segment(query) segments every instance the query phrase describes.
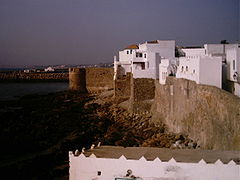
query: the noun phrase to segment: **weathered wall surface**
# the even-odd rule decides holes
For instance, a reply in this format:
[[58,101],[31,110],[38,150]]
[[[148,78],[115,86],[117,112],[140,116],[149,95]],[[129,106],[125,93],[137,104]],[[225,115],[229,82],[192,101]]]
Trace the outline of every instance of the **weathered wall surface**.
[[131,96],[130,100],[132,104],[131,108],[130,110],[137,113],[139,112],[146,111],[150,111],[155,95],[155,81],[154,79],[144,78],[135,78],[137,79],[133,79],[133,84],[131,92]]
[[88,92],[93,92],[111,89],[113,89],[114,85],[113,78],[113,68],[70,68],[69,70],[70,74],[69,79],[70,84],[69,88],[73,90],[79,90],[72,87],[81,87],[81,89],[85,89],[86,88]]
[[28,73],[18,72],[15,72],[11,73],[0,73],[0,80],[4,81],[5,80],[37,80],[50,80],[50,81],[54,80],[67,81],[69,76],[68,73]]
[[105,90],[109,89],[113,89],[114,85],[113,79],[113,75],[114,73],[113,68],[85,68],[86,70],[86,83],[87,89],[89,92]]
[[127,75],[125,77],[119,78],[114,81],[115,91],[114,90],[115,94],[114,93],[115,97],[115,98],[117,102],[122,102],[120,101],[128,100],[130,98],[131,94],[131,86],[133,85],[131,85],[133,81],[132,76],[132,74],[131,73],[127,73]]
[[155,99],[151,110],[154,115],[153,122],[162,121],[166,124],[170,131],[177,132],[187,133],[192,139],[197,140],[202,148],[210,149],[233,150],[240,150],[240,98],[218,88],[204,85],[197,85],[195,82],[182,79],[177,79],[169,76],[165,85],[160,85],[156,80]]
[[76,90],[80,92],[85,93],[87,92],[86,85],[86,70],[83,68],[69,68],[69,90]]

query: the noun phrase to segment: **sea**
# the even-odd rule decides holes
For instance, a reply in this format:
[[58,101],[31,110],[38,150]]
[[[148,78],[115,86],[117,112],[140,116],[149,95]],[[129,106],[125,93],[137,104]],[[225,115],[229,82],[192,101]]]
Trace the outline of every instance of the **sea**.
[[1,82],[0,85],[0,101],[5,100],[13,100],[25,95],[36,94],[48,94],[48,93],[64,91],[68,89],[68,82]]

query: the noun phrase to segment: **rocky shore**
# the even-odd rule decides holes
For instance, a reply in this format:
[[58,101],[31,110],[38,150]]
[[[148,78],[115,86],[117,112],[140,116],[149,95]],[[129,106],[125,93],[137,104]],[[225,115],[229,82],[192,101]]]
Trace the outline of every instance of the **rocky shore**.
[[106,91],[99,94],[80,94],[77,92],[65,91],[67,92],[53,93],[46,95],[38,95],[24,96],[18,100],[10,101],[0,101],[0,114],[1,118],[0,135],[0,142],[3,146],[0,150],[0,172],[10,174],[11,178],[40,179],[68,179],[68,151],[81,150],[84,146],[87,150],[93,144],[97,145],[100,142],[105,145],[132,146],[141,146],[173,148],[198,148],[197,144],[190,139],[187,135],[170,133],[162,123],[156,124],[151,123],[151,119],[152,115],[148,112],[136,113],[130,113],[115,103],[113,96],[113,91]]

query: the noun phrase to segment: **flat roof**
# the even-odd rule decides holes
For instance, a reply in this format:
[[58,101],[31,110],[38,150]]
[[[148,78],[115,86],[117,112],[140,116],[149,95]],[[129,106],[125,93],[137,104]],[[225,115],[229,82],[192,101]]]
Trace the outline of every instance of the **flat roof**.
[[166,148],[146,147],[131,147],[109,146],[101,146],[93,149],[92,150],[90,149],[83,153],[87,157],[88,157],[92,154],[93,154],[98,158],[106,158],[117,159],[121,157],[123,155],[128,159],[137,160],[144,156],[146,160],[150,160],[149,161],[153,160],[158,157],[161,161],[168,161],[172,158],[173,158],[178,162],[198,163],[202,158],[206,163],[215,163],[219,158],[224,164],[229,163],[232,159],[236,164],[240,164],[240,151],[226,151],[212,150],[190,149],[170,149]]

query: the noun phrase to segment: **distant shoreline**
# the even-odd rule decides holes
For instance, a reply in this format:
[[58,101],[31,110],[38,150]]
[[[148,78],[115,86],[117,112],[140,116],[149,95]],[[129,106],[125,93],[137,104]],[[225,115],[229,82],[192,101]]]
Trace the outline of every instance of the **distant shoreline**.
[[48,73],[44,72],[31,73],[17,72],[0,72],[0,82],[68,82],[69,76],[68,72],[61,72],[63,73],[55,72]]

